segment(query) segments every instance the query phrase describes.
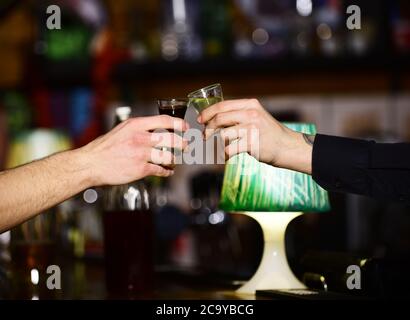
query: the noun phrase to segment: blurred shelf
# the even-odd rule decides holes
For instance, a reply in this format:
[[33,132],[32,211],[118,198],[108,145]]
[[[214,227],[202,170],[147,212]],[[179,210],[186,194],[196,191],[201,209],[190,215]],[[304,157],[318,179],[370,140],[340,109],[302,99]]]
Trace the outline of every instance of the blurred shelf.
[[216,74],[226,75],[259,74],[263,75],[273,73],[285,73],[300,74],[313,71],[324,72],[349,71],[353,72],[358,71],[388,71],[403,65],[409,66],[408,59],[400,58],[389,59],[388,57],[380,55],[366,57],[337,57],[333,58],[299,57],[284,57],[272,59],[239,59],[231,58],[208,60],[204,60],[196,62],[178,61],[172,62],[124,63],[117,66],[113,73],[113,79],[119,81],[129,81],[137,80],[141,78],[164,77],[203,75],[209,75]]
[[[135,87],[140,98],[150,98],[160,96],[169,96],[184,95],[198,87],[214,82],[221,82],[228,95],[246,95],[328,93],[386,92],[405,91],[410,90],[409,76],[410,66],[410,57],[405,55],[399,56],[373,55],[368,57],[312,58],[285,57],[274,59],[264,59],[240,60],[231,58],[207,60],[192,62],[183,61],[165,62],[148,62],[144,63],[128,62],[120,64],[113,70],[111,78],[114,83],[126,87]],[[51,62],[41,62],[43,72],[42,77],[45,83],[52,88],[59,87],[88,86],[92,85],[92,61],[88,60],[81,61]]]
[[246,96],[288,94],[317,94],[376,92],[388,93],[410,89],[404,77],[410,69],[410,60],[405,56],[390,57],[385,55],[374,55],[367,57],[322,58],[305,58],[287,57],[274,60],[211,60],[196,62],[179,62],[125,63],[118,66],[112,74],[114,81],[125,86],[134,86],[140,99],[146,99],[161,96],[185,96],[187,92],[211,83],[218,82],[222,83],[227,96]]
[[92,64],[91,60],[71,60],[67,61],[58,62],[48,61],[41,61],[40,67],[43,72],[42,76],[44,81],[46,85],[52,88],[55,87],[91,86],[92,72]]

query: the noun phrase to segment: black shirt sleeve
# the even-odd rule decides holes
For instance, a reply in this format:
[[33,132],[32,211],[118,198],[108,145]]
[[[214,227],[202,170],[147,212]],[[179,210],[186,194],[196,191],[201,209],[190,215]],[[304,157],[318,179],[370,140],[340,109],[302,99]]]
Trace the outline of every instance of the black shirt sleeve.
[[312,175],[315,181],[324,188],[330,191],[335,191],[346,192],[370,196],[377,198],[382,198],[402,201],[410,203],[410,143],[395,143],[389,144],[370,141],[323,135],[318,134],[315,139],[312,157]]

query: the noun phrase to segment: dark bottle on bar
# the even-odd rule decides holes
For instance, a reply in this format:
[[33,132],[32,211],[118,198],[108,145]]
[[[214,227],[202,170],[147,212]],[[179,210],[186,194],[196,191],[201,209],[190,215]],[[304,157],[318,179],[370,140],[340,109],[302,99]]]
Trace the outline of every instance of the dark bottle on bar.
[[[109,296],[116,298],[142,298],[151,296],[153,288],[153,216],[151,210],[151,202],[148,185],[144,179],[135,182],[123,185],[107,187],[104,192],[104,240],[106,275],[106,285]],[[116,111],[116,124],[129,118],[131,111],[129,107],[118,107]]]

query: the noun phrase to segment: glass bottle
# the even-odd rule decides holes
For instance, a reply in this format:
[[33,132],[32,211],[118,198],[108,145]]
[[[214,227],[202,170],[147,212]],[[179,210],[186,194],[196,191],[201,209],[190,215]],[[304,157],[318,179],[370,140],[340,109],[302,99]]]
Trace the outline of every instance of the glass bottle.
[[[152,293],[153,285],[153,216],[151,210],[151,202],[149,189],[145,179],[127,184],[105,188],[103,204],[104,208],[104,239],[107,292],[111,295],[122,297],[143,297],[148,296]],[[116,111],[116,125],[130,117],[131,111],[130,107],[118,107]]]

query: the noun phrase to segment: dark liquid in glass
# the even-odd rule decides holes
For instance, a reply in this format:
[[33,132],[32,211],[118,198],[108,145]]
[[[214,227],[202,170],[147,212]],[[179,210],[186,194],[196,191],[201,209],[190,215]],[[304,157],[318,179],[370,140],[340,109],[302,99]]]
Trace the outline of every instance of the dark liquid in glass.
[[142,298],[151,296],[153,289],[154,268],[153,257],[153,217],[151,211],[147,210],[133,211],[120,210],[105,212],[104,219],[105,245],[106,283],[109,294],[119,297],[129,297]]
[[160,106],[159,109],[159,113],[162,114],[168,115],[170,116],[179,118],[184,119],[187,108],[187,105],[185,104],[177,104],[179,105],[167,106]]
[[[162,116],[164,114],[170,116],[179,118],[184,119],[187,108],[187,103],[180,102],[172,105],[168,105],[164,106],[163,105],[159,106],[159,112]],[[167,149],[172,152],[175,155],[180,153],[173,148]],[[173,165],[169,166],[165,166],[173,169],[174,165]],[[171,129],[167,130],[170,132],[174,132],[175,131]]]

